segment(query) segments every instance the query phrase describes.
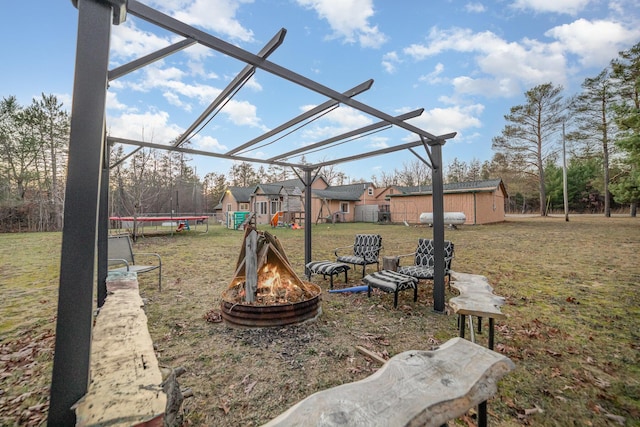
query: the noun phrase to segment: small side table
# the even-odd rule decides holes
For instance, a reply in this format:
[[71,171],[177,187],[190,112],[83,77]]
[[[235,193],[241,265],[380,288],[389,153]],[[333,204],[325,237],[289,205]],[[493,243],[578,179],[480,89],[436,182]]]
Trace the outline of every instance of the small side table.
[[[465,326],[466,316],[469,317],[470,340],[475,343],[475,338],[473,326],[472,316],[478,316],[478,332],[480,332],[481,319],[485,317],[489,319],[489,327],[488,348],[493,351],[494,345],[494,323],[495,319],[502,319],[506,316],[501,312],[500,308],[505,302],[505,298],[493,294],[493,288],[490,286],[486,277],[479,275],[452,272],[454,280],[449,284],[460,292],[460,296],[449,299],[449,305],[458,316],[459,332],[459,337],[464,338],[465,334]],[[487,427],[487,410],[486,401],[479,404],[478,409],[478,427]]]

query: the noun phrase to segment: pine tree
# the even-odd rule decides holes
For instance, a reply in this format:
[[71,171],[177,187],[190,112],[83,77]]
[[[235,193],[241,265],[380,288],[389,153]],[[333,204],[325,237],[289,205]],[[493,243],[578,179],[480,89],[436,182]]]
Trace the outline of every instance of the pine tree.
[[562,124],[565,119],[565,104],[562,96],[563,86],[555,86],[550,83],[546,83],[535,87],[525,93],[526,103],[512,107],[509,114],[504,116],[508,123],[502,131],[501,135],[493,138],[493,149],[505,155],[506,159],[514,159],[514,166],[521,166],[521,171],[537,181],[539,190],[540,215],[544,217],[547,213],[544,170],[544,166],[548,158],[557,154],[558,146],[558,140],[556,136],[562,128]]

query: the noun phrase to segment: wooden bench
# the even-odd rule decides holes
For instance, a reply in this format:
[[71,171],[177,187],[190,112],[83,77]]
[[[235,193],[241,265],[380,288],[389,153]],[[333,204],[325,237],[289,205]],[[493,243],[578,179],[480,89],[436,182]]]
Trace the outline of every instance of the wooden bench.
[[164,373],[169,376],[163,380],[163,372],[159,366],[147,326],[147,318],[143,309],[143,301],[139,294],[137,276],[131,272],[117,272],[108,274],[107,281],[108,295],[96,318],[92,333],[91,356],[91,378],[87,393],[74,406],[76,414],[76,426],[96,426],[100,425],[118,427],[142,425],[150,427],[161,427],[165,421],[170,426],[180,411],[183,396],[175,378],[180,374],[170,370]]
[[329,276],[330,278],[330,289],[333,289],[333,277],[343,272],[345,276],[345,285],[348,281],[347,272],[351,267],[347,264],[325,260],[323,261],[316,261],[306,264],[306,275],[309,281],[312,274],[322,274],[325,279]]
[[[453,279],[450,283],[451,287],[459,291],[460,295],[449,300],[449,305],[458,316],[459,336],[465,338],[465,326],[466,316],[468,316],[471,342],[475,342],[475,338],[473,326],[472,316],[477,316],[478,320],[478,333],[481,333],[481,323],[483,317],[489,319],[489,326],[488,349],[494,350],[494,320],[506,318],[500,308],[505,302],[504,298],[493,293],[493,289],[485,276],[471,274],[452,272]],[[482,427],[486,426],[486,402],[482,402],[479,406],[478,413],[479,426]]]
[[515,367],[509,358],[461,338],[453,338],[433,351],[406,351],[395,356],[388,361],[374,374],[362,380],[315,393],[301,401],[263,427],[303,425],[331,426],[439,426],[466,413],[469,409],[496,394],[498,381]]

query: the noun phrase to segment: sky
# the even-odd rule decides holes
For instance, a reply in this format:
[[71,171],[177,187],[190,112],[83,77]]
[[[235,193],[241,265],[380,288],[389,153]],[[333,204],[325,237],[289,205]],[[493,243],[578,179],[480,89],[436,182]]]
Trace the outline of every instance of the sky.
[[[525,91],[545,82],[563,86],[565,97],[578,93],[585,78],[597,76],[620,52],[640,42],[640,0],[513,0],[479,1],[434,0],[142,0],[147,5],[254,54],[284,27],[287,31],[284,41],[268,60],[341,93],[373,78],[372,88],[353,98],[393,116],[423,108],[423,114],[407,122],[435,135],[457,132],[442,148],[444,167],[454,160],[487,162],[493,157],[492,138],[499,135],[506,124],[504,118],[512,106],[523,104]],[[111,82],[107,96],[107,131],[111,136],[167,145],[188,128],[246,64],[202,46],[195,45]],[[72,1],[33,0],[13,2],[0,28],[3,59],[0,69],[0,97],[15,96],[24,107],[43,94],[55,94],[66,110],[71,111],[77,35],[78,12]],[[328,98],[259,69],[247,84],[191,139],[190,148],[223,154],[284,123]],[[280,134],[241,154],[247,158],[265,159],[377,122],[377,118],[347,106],[340,106],[288,135]],[[182,39],[129,14],[124,23],[111,28],[110,70]],[[416,135],[395,127],[307,154],[306,160],[313,163],[364,153],[416,140]],[[356,180],[391,174],[418,159],[407,150],[335,165],[337,170]],[[229,173],[232,161],[194,155],[192,164],[201,178],[208,172]],[[291,163],[299,163],[300,157],[290,157]]]

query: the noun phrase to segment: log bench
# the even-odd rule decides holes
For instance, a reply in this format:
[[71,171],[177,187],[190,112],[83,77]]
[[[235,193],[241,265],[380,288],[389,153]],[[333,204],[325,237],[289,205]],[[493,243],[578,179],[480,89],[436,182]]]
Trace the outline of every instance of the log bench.
[[92,331],[90,381],[87,393],[74,406],[78,426],[134,426],[138,425],[153,426],[162,426],[167,404],[167,396],[163,390],[163,379],[147,326],[147,318],[143,310],[143,302],[139,293],[136,273],[125,272],[121,273],[110,273],[107,279],[108,296],[97,317]]
[[432,351],[411,350],[401,353],[388,360],[376,373],[362,380],[315,393],[301,401],[263,427],[310,425],[327,427],[344,426],[439,426],[466,413],[469,409],[497,393],[497,382],[515,367],[513,362],[507,357],[460,338],[454,338]]
[[[451,287],[459,291],[460,295],[449,300],[449,305],[458,316],[459,336],[465,338],[465,326],[466,316],[468,316],[469,324],[469,330],[471,341],[475,343],[475,338],[473,326],[472,316],[477,316],[478,320],[478,333],[481,333],[481,323],[483,317],[489,319],[489,325],[488,348],[494,350],[494,323],[495,319],[502,319],[505,317],[500,308],[505,302],[504,298],[493,293],[493,289],[485,276],[471,274],[452,272],[453,279],[450,283]],[[479,426],[483,427],[487,425],[486,402],[482,402],[479,406],[478,413]]]

